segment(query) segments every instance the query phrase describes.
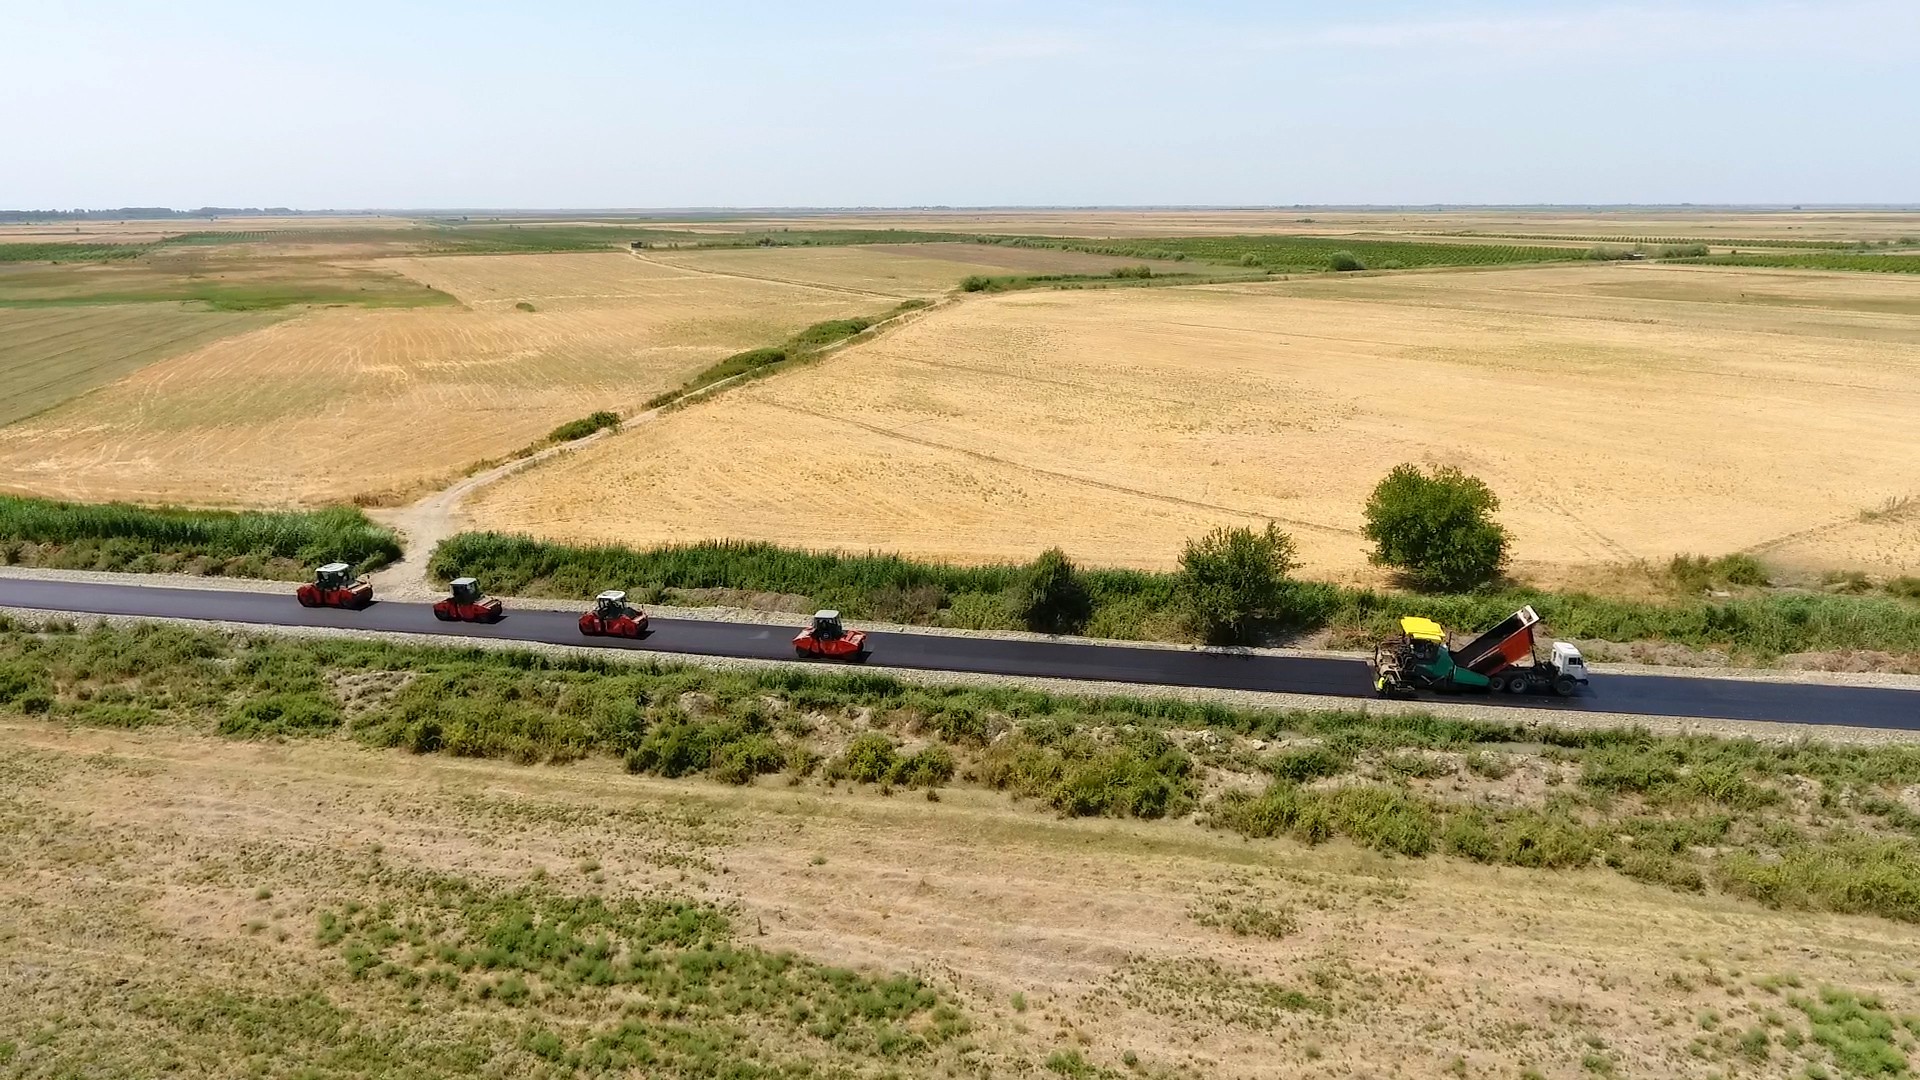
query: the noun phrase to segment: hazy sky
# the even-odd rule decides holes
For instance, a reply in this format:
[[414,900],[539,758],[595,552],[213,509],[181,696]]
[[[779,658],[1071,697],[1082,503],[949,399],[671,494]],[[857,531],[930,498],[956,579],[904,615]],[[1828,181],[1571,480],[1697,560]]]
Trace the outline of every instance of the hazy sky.
[[0,0],[6,46],[0,68],[0,206],[588,207],[917,205],[1920,201],[1920,0],[1589,2],[1117,3],[1030,2],[668,3],[112,3]]

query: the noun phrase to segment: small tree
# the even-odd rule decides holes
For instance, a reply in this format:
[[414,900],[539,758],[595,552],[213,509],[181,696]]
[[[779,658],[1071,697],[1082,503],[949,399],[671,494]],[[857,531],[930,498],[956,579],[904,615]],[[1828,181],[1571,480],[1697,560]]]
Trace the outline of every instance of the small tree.
[[1424,589],[1464,590],[1493,580],[1505,564],[1508,533],[1491,518],[1500,501],[1485,483],[1450,466],[1438,467],[1430,475],[1411,463],[1395,467],[1375,488],[1367,504],[1364,535],[1377,545],[1370,561],[1399,568]]
[[1262,533],[1245,528],[1217,528],[1204,537],[1187,543],[1181,558],[1181,590],[1192,615],[1209,642],[1235,642],[1247,640],[1254,617],[1279,607],[1288,574],[1296,567],[1294,542],[1270,522]]
[[1067,633],[1081,628],[1090,614],[1089,597],[1077,576],[1076,569],[1062,550],[1056,547],[1045,551],[1023,570],[1013,588],[1013,604],[1016,614],[1030,630],[1047,633]]
[[1343,272],[1361,271],[1367,269],[1365,263],[1351,251],[1342,250],[1332,254],[1329,258],[1329,264],[1332,270]]

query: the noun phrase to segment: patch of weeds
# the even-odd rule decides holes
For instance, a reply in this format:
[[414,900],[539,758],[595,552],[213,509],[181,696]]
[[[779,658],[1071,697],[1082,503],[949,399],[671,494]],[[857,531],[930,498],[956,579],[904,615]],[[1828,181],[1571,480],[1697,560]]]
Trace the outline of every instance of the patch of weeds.
[[1195,800],[1191,758],[1159,731],[1128,727],[1099,738],[1081,728],[1055,721],[1028,723],[987,750],[979,769],[980,778],[990,787],[1040,799],[1065,815],[1155,818],[1184,812]]
[[1816,997],[1794,995],[1789,1002],[1810,1021],[1812,1042],[1828,1050],[1834,1067],[1847,1076],[1869,1077],[1906,1075],[1910,1063],[1899,1045],[1919,1033],[1908,1027],[1920,1027],[1920,1021],[1899,1022],[1887,1011],[1878,997],[1825,986]]
[[1419,799],[1394,788],[1364,785],[1325,790],[1303,788],[1287,782],[1276,782],[1259,796],[1233,790],[1222,794],[1209,808],[1208,823],[1255,837],[1289,836],[1307,843],[1319,843],[1340,834],[1380,851],[1405,855],[1424,855],[1432,849],[1438,825],[1433,811]]
[[1465,758],[1465,764],[1469,771],[1484,778],[1494,780],[1504,779],[1513,773],[1515,766],[1506,756],[1476,750],[1468,753]]
[[221,719],[217,729],[221,735],[242,738],[299,737],[326,734],[337,730],[342,722],[342,712],[334,701],[315,692],[275,693],[252,699]]
[[1223,897],[1196,907],[1189,914],[1201,926],[1223,929],[1240,936],[1254,936],[1276,939],[1286,937],[1297,931],[1298,925],[1292,914],[1284,908],[1275,908],[1248,901],[1237,900]]
[[[810,1058],[914,1061],[969,1027],[955,1006],[910,975],[871,976],[737,943],[727,915],[711,905],[668,896],[637,898],[564,895],[528,886],[496,893],[453,878],[424,877],[407,899],[322,910],[317,926],[320,943],[335,948],[350,979],[383,981],[409,993],[434,996],[445,1008],[522,1010],[545,1001],[634,1002],[618,1022],[588,1031],[540,1030],[541,1056],[591,1065],[596,1070],[639,1070],[651,1075],[714,1075],[713,1065],[726,1061],[732,1075],[779,1074]],[[783,1034],[762,1043],[740,1026],[742,1018],[773,1026]]]
[[1272,1030],[1284,1016],[1301,1013],[1332,1015],[1331,1003],[1209,959],[1187,958],[1162,960],[1135,959],[1116,976],[1121,1001],[1178,1021],[1220,1023],[1261,1031]]

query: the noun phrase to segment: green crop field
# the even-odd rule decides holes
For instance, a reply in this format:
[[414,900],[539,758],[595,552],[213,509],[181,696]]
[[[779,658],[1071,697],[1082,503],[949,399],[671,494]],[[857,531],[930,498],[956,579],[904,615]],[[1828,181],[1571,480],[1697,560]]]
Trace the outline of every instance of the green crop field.
[[1879,254],[1838,250],[1817,252],[1792,252],[1778,251],[1719,254],[1675,260],[1689,263],[1706,265],[1890,273],[1920,273],[1920,256],[1894,253]]
[[113,244],[71,243],[0,243],[0,263],[49,262],[96,262],[136,258],[152,250],[154,245],[141,243]]

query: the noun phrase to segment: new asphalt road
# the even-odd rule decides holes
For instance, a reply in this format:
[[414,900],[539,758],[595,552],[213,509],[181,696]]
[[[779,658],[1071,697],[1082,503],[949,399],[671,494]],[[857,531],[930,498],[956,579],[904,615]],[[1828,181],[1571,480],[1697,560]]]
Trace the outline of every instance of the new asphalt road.
[[[654,619],[647,637],[637,641],[582,636],[574,613],[511,609],[501,622],[489,625],[439,622],[425,603],[377,602],[362,611],[303,608],[288,594],[7,578],[0,580],[0,607],[279,626],[310,626],[592,646],[616,649],[744,658],[793,659],[792,628],[750,623]],[[897,668],[1312,694],[1338,698],[1372,697],[1369,666],[1357,660],[1256,655],[1224,650],[1182,650],[907,633],[874,633],[868,638],[873,664]],[[1713,678],[1595,674],[1591,685],[1572,698],[1475,697],[1481,703],[1518,709],[1549,708],[1646,715],[1808,723],[1920,730],[1920,691]]]

